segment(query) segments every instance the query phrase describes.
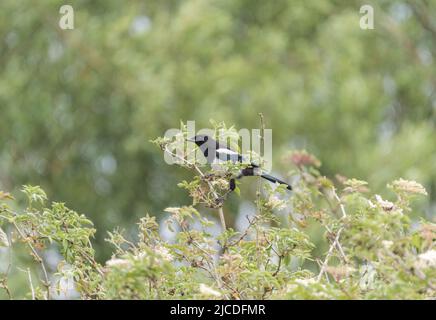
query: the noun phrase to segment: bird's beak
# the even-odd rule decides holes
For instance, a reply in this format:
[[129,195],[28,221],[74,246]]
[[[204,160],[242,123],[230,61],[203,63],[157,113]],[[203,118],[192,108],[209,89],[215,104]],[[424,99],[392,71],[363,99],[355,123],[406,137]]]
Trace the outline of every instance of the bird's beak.
[[194,143],[196,142],[195,139],[196,138],[188,138],[186,140],[191,142],[195,142]]

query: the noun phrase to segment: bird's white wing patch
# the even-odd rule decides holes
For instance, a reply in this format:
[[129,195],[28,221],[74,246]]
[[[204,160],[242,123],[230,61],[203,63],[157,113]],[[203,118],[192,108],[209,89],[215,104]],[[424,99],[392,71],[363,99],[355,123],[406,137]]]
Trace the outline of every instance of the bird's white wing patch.
[[227,161],[238,162],[240,158],[240,155],[236,152],[228,149],[222,148],[220,148],[216,150],[216,158],[222,161]]
[[217,153],[221,154],[236,155],[237,157],[238,153],[232,150],[227,149],[223,148],[220,148],[216,150]]

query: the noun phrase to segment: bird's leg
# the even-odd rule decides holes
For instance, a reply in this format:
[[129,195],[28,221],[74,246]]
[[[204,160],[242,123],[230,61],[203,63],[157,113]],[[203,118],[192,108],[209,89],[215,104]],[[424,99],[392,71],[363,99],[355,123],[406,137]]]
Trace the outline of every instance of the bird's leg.
[[235,191],[236,185],[235,179],[239,179],[238,180],[245,176],[249,176],[253,175],[253,168],[251,167],[246,168],[242,169],[236,177],[230,179],[229,182],[229,192]]
[[231,179],[230,179],[229,183],[229,187],[230,191],[234,191],[236,187],[235,179],[233,178]]

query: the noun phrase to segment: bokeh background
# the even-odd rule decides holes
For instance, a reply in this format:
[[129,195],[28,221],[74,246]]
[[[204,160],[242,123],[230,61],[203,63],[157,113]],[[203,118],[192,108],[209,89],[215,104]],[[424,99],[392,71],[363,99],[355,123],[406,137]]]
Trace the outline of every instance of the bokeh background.
[[[418,203],[419,210],[427,219],[434,220],[436,187],[436,1],[275,0],[271,1],[243,0],[165,0],[131,1],[104,0],[63,2],[51,0],[1,0],[0,7],[0,189],[17,194],[23,184],[41,185],[52,200],[66,202],[68,206],[90,217],[98,230],[95,242],[98,258],[104,260],[111,253],[104,241],[107,231],[119,226],[129,229],[146,213],[162,217],[164,207],[188,204],[191,199],[175,184],[191,175],[183,169],[165,164],[161,151],[149,142],[170,128],[178,127],[181,120],[195,120],[197,128],[210,127],[209,118],[225,122],[238,128],[259,128],[259,111],[264,114],[267,128],[273,128],[274,170],[285,177],[288,167],[282,156],[289,150],[302,147],[316,155],[323,163],[321,171],[326,175],[340,174],[368,181],[372,190],[385,194],[384,186],[398,177],[419,181],[428,189],[429,197]],[[75,30],[59,29],[59,7],[70,3],[75,11]],[[363,30],[359,28],[360,7],[365,4],[373,5],[375,13],[375,30]],[[231,222],[240,207],[241,198],[234,197],[227,205],[226,212]],[[242,197],[253,197],[253,183],[242,183]]]

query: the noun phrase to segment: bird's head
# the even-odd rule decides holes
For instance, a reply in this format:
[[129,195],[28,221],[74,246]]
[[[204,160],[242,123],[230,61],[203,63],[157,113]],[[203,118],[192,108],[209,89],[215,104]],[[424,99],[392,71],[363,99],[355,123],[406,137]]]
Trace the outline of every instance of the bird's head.
[[207,142],[210,138],[211,139],[209,136],[205,135],[197,135],[192,138],[188,138],[187,140],[191,142],[193,142],[198,146],[200,146]]

